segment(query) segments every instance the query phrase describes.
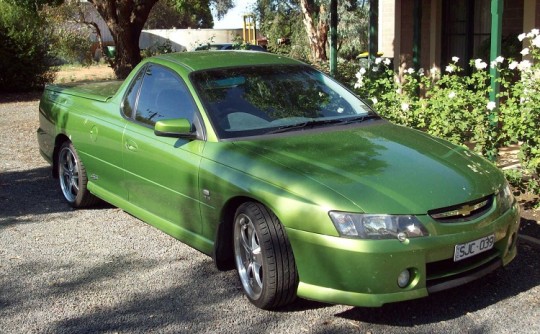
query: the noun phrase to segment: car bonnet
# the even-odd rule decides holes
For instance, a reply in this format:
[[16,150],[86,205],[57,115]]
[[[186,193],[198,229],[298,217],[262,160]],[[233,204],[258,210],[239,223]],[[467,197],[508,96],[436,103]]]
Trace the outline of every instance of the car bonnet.
[[[254,140],[243,140],[234,142],[235,146],[248,150],[262,159],[268,159],[277,164],[293,170],[298,174],[299,182],[316,182],[332,190],[327,193],[329,197],[334,192],[348,199],[362,211],[368,213],[409,214],[424,214],[429,210],[445,207],[466,202],[492,194],[504,184],[504,177],[492,164],[468,150],[429,136],[418,131],[380,121],[373,125],[343,128],[325,129],[321,131],[305,131],[274,137],[268,136]],[[265,179],[279,178],[279,174],[266,171],[264,175],[255,176]]]

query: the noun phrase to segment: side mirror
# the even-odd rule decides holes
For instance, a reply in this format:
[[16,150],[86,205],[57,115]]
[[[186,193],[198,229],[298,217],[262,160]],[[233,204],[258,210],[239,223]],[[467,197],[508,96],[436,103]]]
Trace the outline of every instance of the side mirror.
[[192,126],[188,119],[183,118],[181,119],[170,119],[157,121],[154,127],[154,132],[156,136],[194,139],[196,138],[196,134],[191,131]]

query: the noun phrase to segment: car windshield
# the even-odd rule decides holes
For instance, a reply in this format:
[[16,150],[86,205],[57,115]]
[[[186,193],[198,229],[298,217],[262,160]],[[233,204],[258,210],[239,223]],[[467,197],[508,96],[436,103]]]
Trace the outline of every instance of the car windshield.
[[375,116],[372,110],[353,94],[335,81],[317,70],[303,65],[277,65],[275,66],[251,66],[201,71],[192,74],[192,79],[217,133],[220,138],[234,138],[288,131],[294,131],[308,127],[344,124],[354,120],[359,121],[365,118]]

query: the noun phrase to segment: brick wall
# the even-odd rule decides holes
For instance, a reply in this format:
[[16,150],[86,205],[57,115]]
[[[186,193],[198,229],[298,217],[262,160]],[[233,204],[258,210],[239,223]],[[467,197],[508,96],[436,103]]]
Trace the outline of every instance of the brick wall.
[[[402,67],[408,68],[413,66],[414,19],[414,0],[401,0],[401,51],[400,61],[403,65]],[[421,4],[422,8],[421,29],[421,67],[428,70],[430,67],[429,59],[430,45],[430,35],[431,13],[431,0],[422,0]]]
[[503,27],[502,32],[503,36],[513,35],[516,36],[523,32],[523,16],[524,0],[513,0],[504,2],[503,22]]
[[379,52],[383,52],[383,56],[392,58],[394,55],[395,29],[396,17],[395,4],[395,0],[381,0],[379,3]]

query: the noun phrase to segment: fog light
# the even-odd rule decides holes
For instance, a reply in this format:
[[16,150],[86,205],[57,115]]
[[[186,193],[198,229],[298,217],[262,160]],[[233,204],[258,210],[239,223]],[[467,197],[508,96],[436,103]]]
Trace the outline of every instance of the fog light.
[[406,287],[409,283],[410,279],[410,273],[408,269],[406,269],[400,273],[397,280],[398,284],[399,287],[402,288]]

